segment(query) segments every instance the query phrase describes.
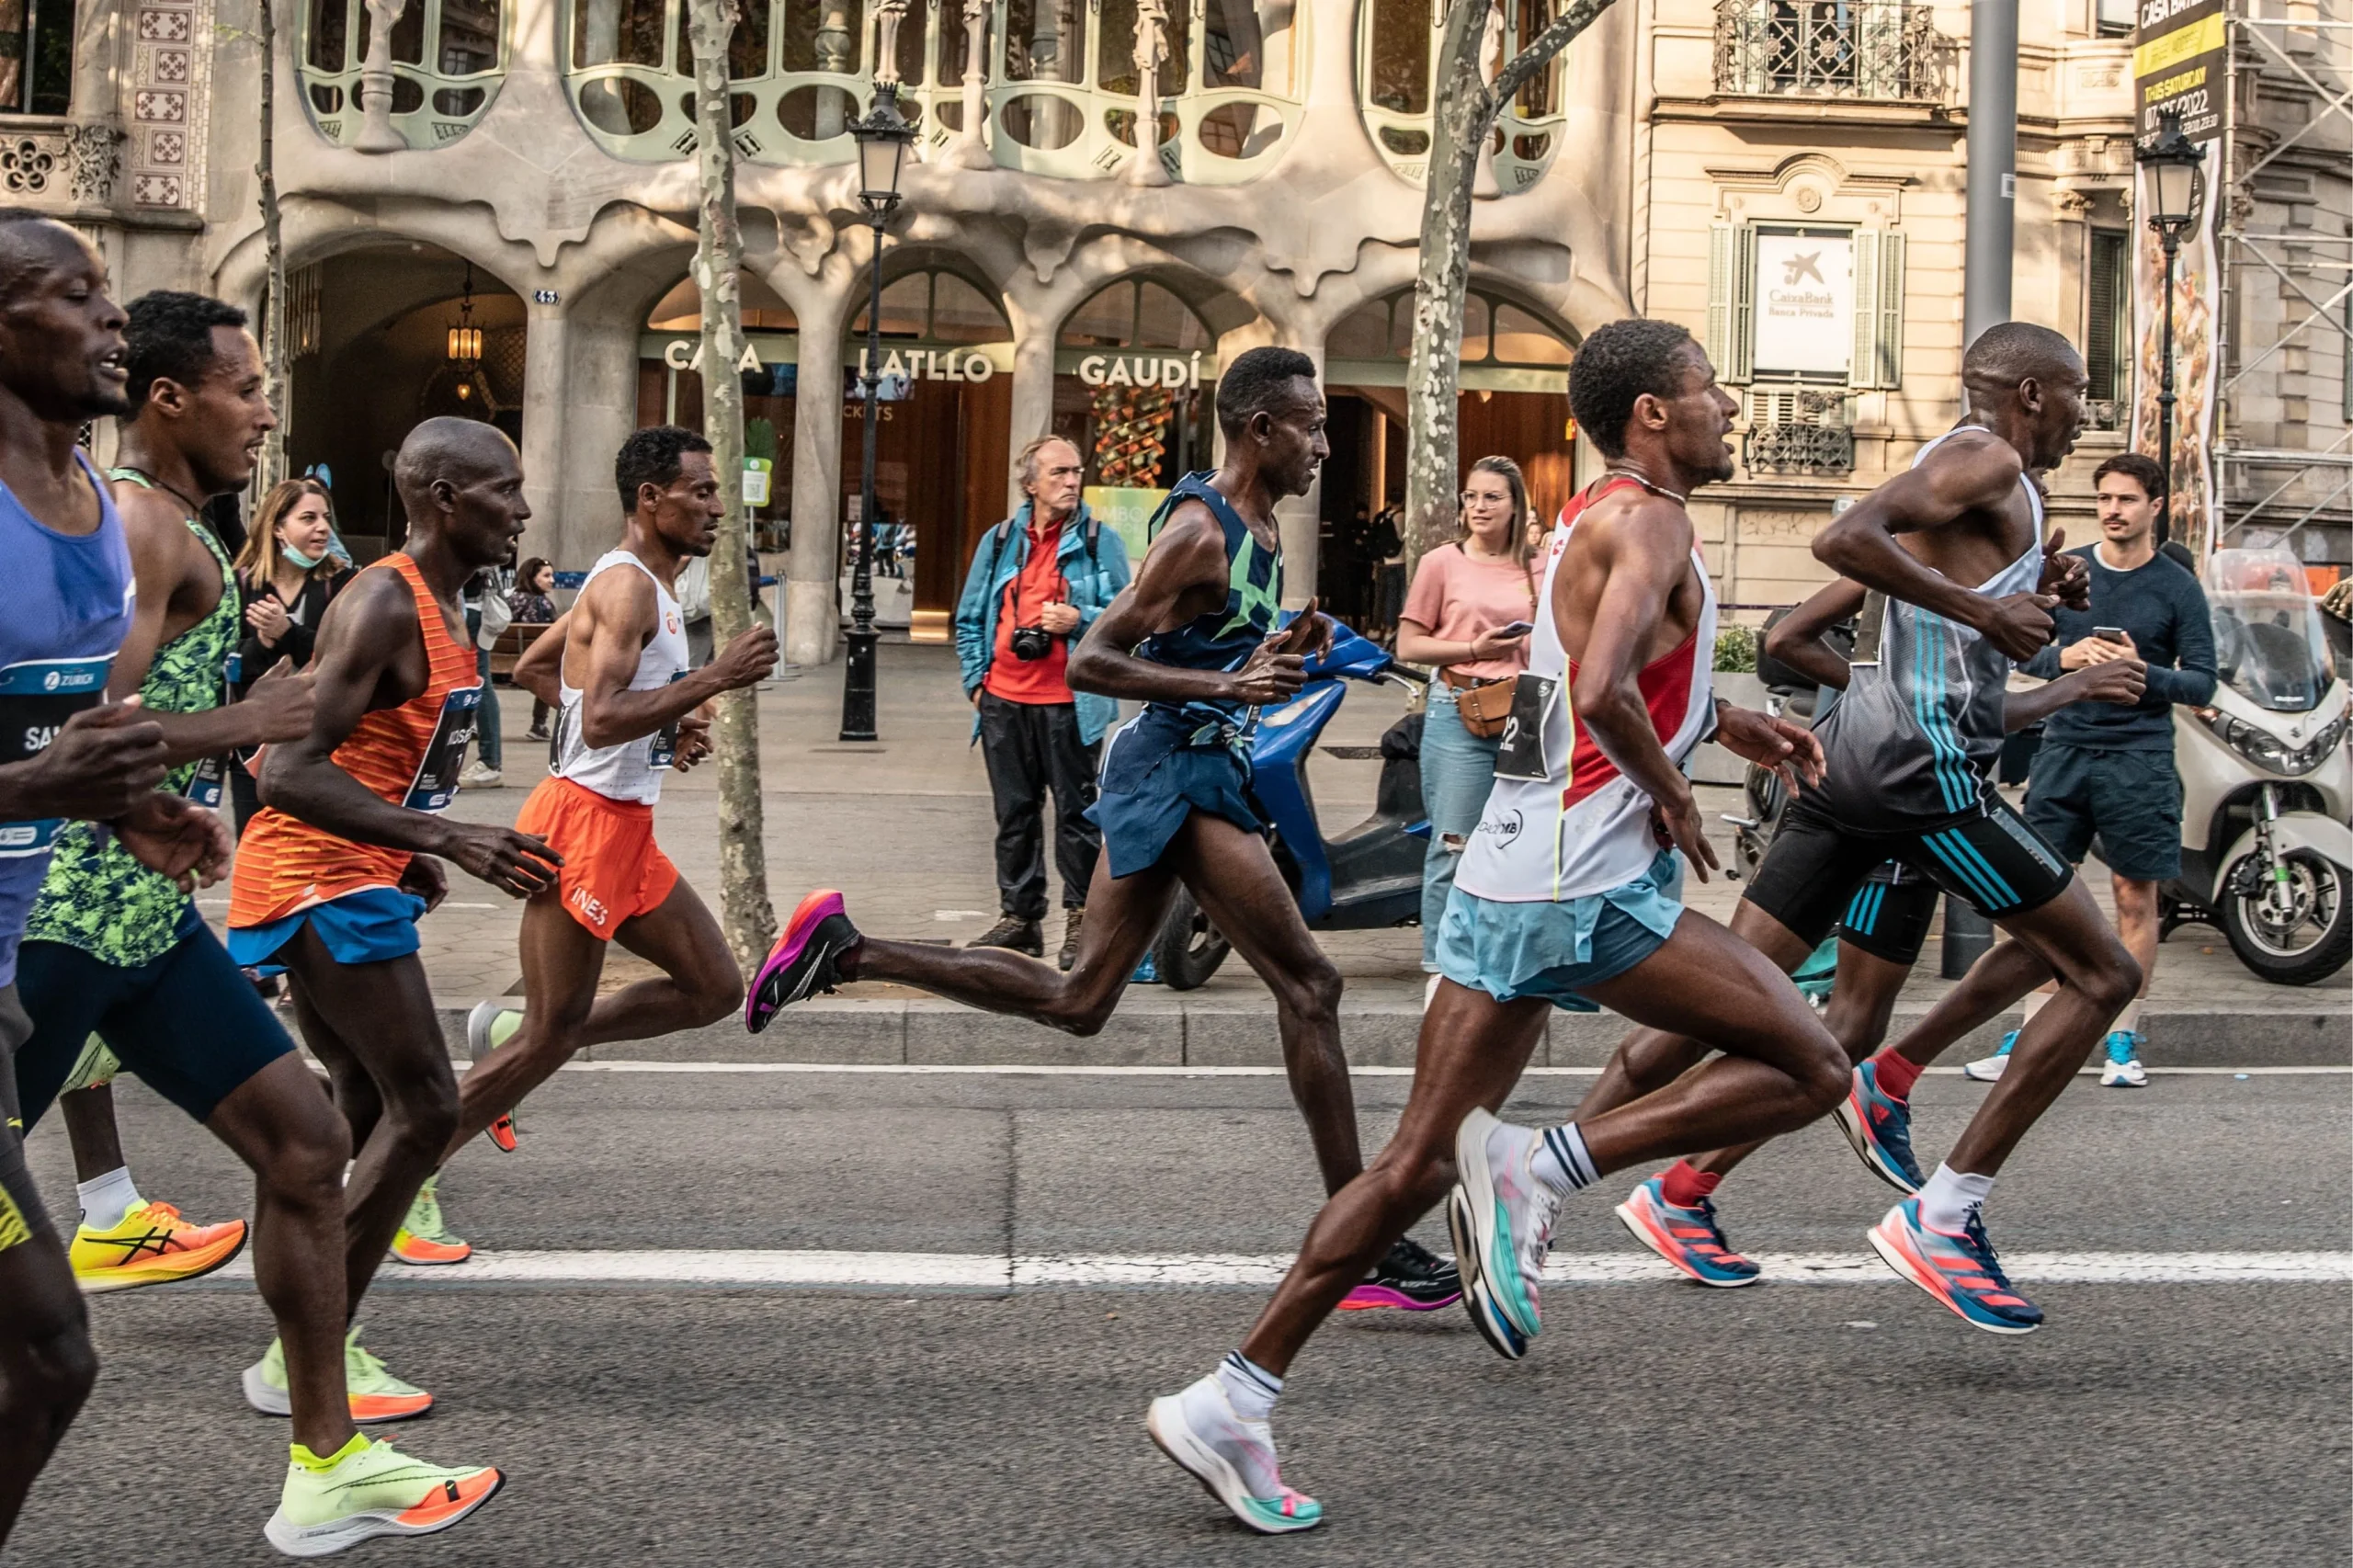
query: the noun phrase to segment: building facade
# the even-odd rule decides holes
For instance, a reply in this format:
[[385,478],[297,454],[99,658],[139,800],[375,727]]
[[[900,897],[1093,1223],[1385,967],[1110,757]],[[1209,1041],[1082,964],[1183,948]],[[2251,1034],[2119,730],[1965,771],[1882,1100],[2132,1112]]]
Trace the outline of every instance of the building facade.
[[[834,653],[844,528],[856,511],[870,243],[847,128],[885,74],[922,138],[884,247],[879,506],[913,532],[908,596],[916,634],[938,634],[974,542],[1011,505],[1013,453],[1050,429],[1079,443],[1102,510],[1129,528],[1177,472],[1212,460],[1216,366],[1259,343],[1295,346],[1319,361],[1331,400],[1334,454],[1315,493],[1283,509],[1290,598],[1358,605],[1369,571],[1356,518],[1400,493],[1406,332],[1439,14],[1436,0],[750,0],[730,59],[746,271],[748,449],[768,468],[756,524],[779,575],[788,656],[809,663]],[[1725,599],[1747,607],[1792,602],[1821,578],[1804,546],[1833,507],[1901,466],[1958,411],[1966,6],[1890,0],[1621,0],[1516,97],[1483,165],[1464,349],[1462,456],[1515,455],[1549,509],[1592,472],[1566,417],[1565,369],[1583,333],[1635,310],[1688,323],[1743,400],[1741,472],[1694,506]],[[293,0],[279,10],[273,148],[289,270],[290,459],[328,468],[345,530],[366,549],[400,534],[385,460],[418,417],[453,412],[494,420],[517,438],[531,487],[534,552],[583,567],[618,530],[610,458],[631,427],[699,418],[691,106],[683,0]],[[256,199],[261,18],[249,0],[0,0],[0,199],[51,207],[100,241],[125,291],[193,286],[257,307],[266,278]],[[2108,0],[2064,0],[2027,17],[2022,40],[2016,312],[2086,344],[2100,415],[2055,488],[2057,519],[2083,537],[2090,467],[2113,449],[2131,377],[2131,19]],[[2343,354],[2321,342],[2247,369],[2245,390],[2309,416],[2297,445],[2346,447]],[[2348,234],[2343,140],[2313,139],[2301,220],[2317,237]],[[1552,0],[1503,0],[1492,30],[1496,48],[1541,29]],[[2301,536],[2313,561],[2345,559],[2343,526],[2323,516]]]

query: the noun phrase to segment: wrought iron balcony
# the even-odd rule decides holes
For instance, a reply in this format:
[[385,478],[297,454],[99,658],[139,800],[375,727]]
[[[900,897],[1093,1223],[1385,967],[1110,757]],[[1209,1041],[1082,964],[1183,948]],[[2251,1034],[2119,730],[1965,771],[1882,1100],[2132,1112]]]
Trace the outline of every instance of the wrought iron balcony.
[[1844,474],[1854,469],[1854,438],[1851,427],[1851,394],[1843,389],[1755,388],[1749,394],[1749,428],[1745,440],[1744,461],[1750,472]]
[[1748,97],[1797,97],[1938,104],[1947,100],[1955,41],[1935,28],[1931,6],[1897,0],[1720,0],[1717,12],[1715,84],[1718,93]]
[[2129,427],[2131,411],[2129,403],[2122,400],[2093,399],[2086,401],[2085,428],[2099,432],[2118,432]]

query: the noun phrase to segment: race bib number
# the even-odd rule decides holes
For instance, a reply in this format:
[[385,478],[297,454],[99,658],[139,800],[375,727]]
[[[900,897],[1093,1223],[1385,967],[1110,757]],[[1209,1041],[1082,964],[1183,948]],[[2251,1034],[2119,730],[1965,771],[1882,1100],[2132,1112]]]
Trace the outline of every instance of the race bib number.
[[1522,673],[1516,677],[1510,710],[1499,740],[1495,768],[1495,777],[1518,781],[1542,782],[1548,778],[1548,730],[1558,678]]
[[[651,769],[659,770],[671,767],[676,760],[680,720],[674,719],[655,733],[651,738],[648,764]],[[686,676],[687,671],[681,670],[674,673],[670,679],[673,684]]]
[[458,781],[475,732],[483,687],[477,686],[453,689],[447,694],[434,731],[403,804],[409,809],[431,813],[445,810],[458,792]]
[[[0,765],[28,761],[47,749],[73,714],[101,703],[113,660],[110,655],[104,658],[24,662],[0,669]],[[63,818],[0,824],[0,858],[46,852],[63,825]]]
[[182,793],[189,801],[207,809],[218,810],[222,801],[226,777],[227,760],[224,756],[216,756],[204,758],[198,763]]

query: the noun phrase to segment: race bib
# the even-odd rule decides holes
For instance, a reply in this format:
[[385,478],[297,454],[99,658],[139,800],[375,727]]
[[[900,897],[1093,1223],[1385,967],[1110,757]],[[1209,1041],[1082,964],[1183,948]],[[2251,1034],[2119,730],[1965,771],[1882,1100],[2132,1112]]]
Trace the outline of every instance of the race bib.
[[227,759],[220,755],[200,759],[181,794],[189,801],[207,809],[218,810],[222,801],[226,776]]
[[483,687],[478,685],[451,690],[446,695],[436,726],[403,803],[408,809],[429,812],[443,812],[458,793],[458,779],[465,763],[468,748],[475,734]]
[[[0,669],[0,765],[28,761],[46,750],[73,714],[101,704],[112,662],[111,654],[101,658],[24,662]],[[0,824],[0,858],[46,852],[63,824],[63,818]]]
[[1519,781],[1542,782],[1548,778],[1547,727],[1553,706],[1553,697],[1559,683],[1557,678],[1521,672],[1516,678],[1510,710],[1499,739],[1494,773],[1499,778]]

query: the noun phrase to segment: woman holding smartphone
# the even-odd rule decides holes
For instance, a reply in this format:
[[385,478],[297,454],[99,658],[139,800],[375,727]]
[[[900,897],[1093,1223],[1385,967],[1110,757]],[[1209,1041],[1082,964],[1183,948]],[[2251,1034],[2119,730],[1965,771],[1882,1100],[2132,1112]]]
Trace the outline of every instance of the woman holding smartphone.
[[[308,477],[283,481],[267,493],[233,564],[247,634],[233,655],[232,698],[241,699],[252,684],[282,660],[300,669],[308,665],[325,608],[348,577],[337,551],[330,494],[320,481]],[[228,770],[237,827],[259,810],[253,777],[240,764]]]
[[1526,666],[1536,597],[1526,484],[1518,466],[1507,457],[1487,456],[1472,464],[1461,499],[1461,537],[1421,558],[1400,619],[1395,654],[1404,662],[1436,667],[1438,676],[1429,691],[1420,756],[1422,789],[1431,830],[1422,893],[1423,969],[1436,974],[1436,938],[1461,853],[1477,826],[1492,784],[1495,755],[1515,678]]

